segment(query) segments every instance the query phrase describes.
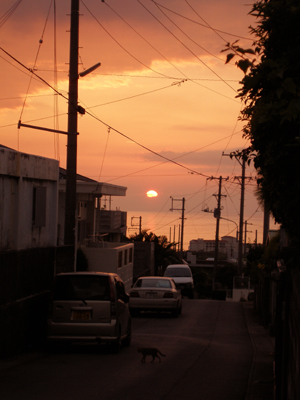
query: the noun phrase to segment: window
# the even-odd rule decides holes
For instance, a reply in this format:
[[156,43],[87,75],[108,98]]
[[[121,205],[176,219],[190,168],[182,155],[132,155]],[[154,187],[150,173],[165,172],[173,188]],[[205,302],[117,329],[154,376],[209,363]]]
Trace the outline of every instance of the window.
[[43,186],[38,186],[33,188],[33,205],[32,222],[34,226],[38,227],[42,227],[46,226],[46,194],[47,188]]
[[133,250],[132,246],[129,250],[129,263],[132,263],[133,259]]

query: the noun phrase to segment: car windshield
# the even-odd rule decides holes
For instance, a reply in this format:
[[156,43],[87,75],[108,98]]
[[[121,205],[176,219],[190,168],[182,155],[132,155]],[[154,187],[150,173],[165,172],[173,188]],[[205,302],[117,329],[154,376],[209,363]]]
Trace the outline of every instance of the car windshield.
[[159,288],[171,288],[171,283],[169,280],[161,279],[139,279],[136,284],[135,286],[137,287],[144,288],[154,288],[152,287]]
[[97,276],[79,275],[77,276],[60,276],[56,278],[53,297],[54,300],[110,300],[110,295],[109,276]]
[[164,275],[168,277],[191,277],[191,271],[187,268],[179,268],[173,267],[175,268],[167,268]]

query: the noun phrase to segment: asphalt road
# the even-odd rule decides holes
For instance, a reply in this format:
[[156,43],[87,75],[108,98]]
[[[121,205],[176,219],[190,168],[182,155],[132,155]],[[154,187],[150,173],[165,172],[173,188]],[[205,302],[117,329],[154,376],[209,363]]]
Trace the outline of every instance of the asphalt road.
[[[142,315],[138,318],[133,318],[133,334],[131,347],[122,349],[120,354],[112,354],[104,347],[96,345],[81,345],[60,349],[51,354],[36,352],[18,357],[16,362],[6,360],[6,367],[0,366],[0,399],[5,400],[52,400],[56,399],[71,400],[172,400],[198,399],[207,400],[241,400],[245,398],[253,357],[253,347],[246,323],[242,304],[218,301],[184,299],[182,314],[177,319],[165,314]],[[165,356],[160,364],[157,360],[152,364],[148,357],[145,363],[141,363],[141,355],[137,351],[138,347],[157,347]]]

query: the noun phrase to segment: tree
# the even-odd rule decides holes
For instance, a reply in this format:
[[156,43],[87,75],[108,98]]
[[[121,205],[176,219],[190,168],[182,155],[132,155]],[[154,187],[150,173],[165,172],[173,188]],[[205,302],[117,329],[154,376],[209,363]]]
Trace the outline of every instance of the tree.
[[259,195],[274,217],[276,222],[282,224],[294,246],[299,248],[300,238],[300,215],[299,211],[300,189],[300,142],[299,138],[300,122],[300,36],[299,28],[300,12],[300,0],[262,0],[255,2],[250,14],[258,20],[255,28],[250,27],[252,34],[256,36],[252,49],[244,49],[239,47],[237,42],[228,45],[224,51],[229,51],[226,62],[239,55],[237,66],[245,72],[238,95],[245,104],[241,114],[241,119],[246,122],[244,129],[244,136],[250,140],[251,145],[243,155],[247,153],[248,161],[252,158],[258,173]]

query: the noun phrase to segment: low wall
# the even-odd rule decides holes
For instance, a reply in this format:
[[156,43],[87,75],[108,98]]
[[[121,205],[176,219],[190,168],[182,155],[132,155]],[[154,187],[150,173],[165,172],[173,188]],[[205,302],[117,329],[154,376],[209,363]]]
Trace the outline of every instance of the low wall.
[[17,252],[10,252],[0,253],[0,357],[2,357],[19,352],[31,346],[38,345],[44,338],[48,306],[48,300],[51,286],[53,281],[55,258],[55,248],[39,248],[37,249],[24,250]]

